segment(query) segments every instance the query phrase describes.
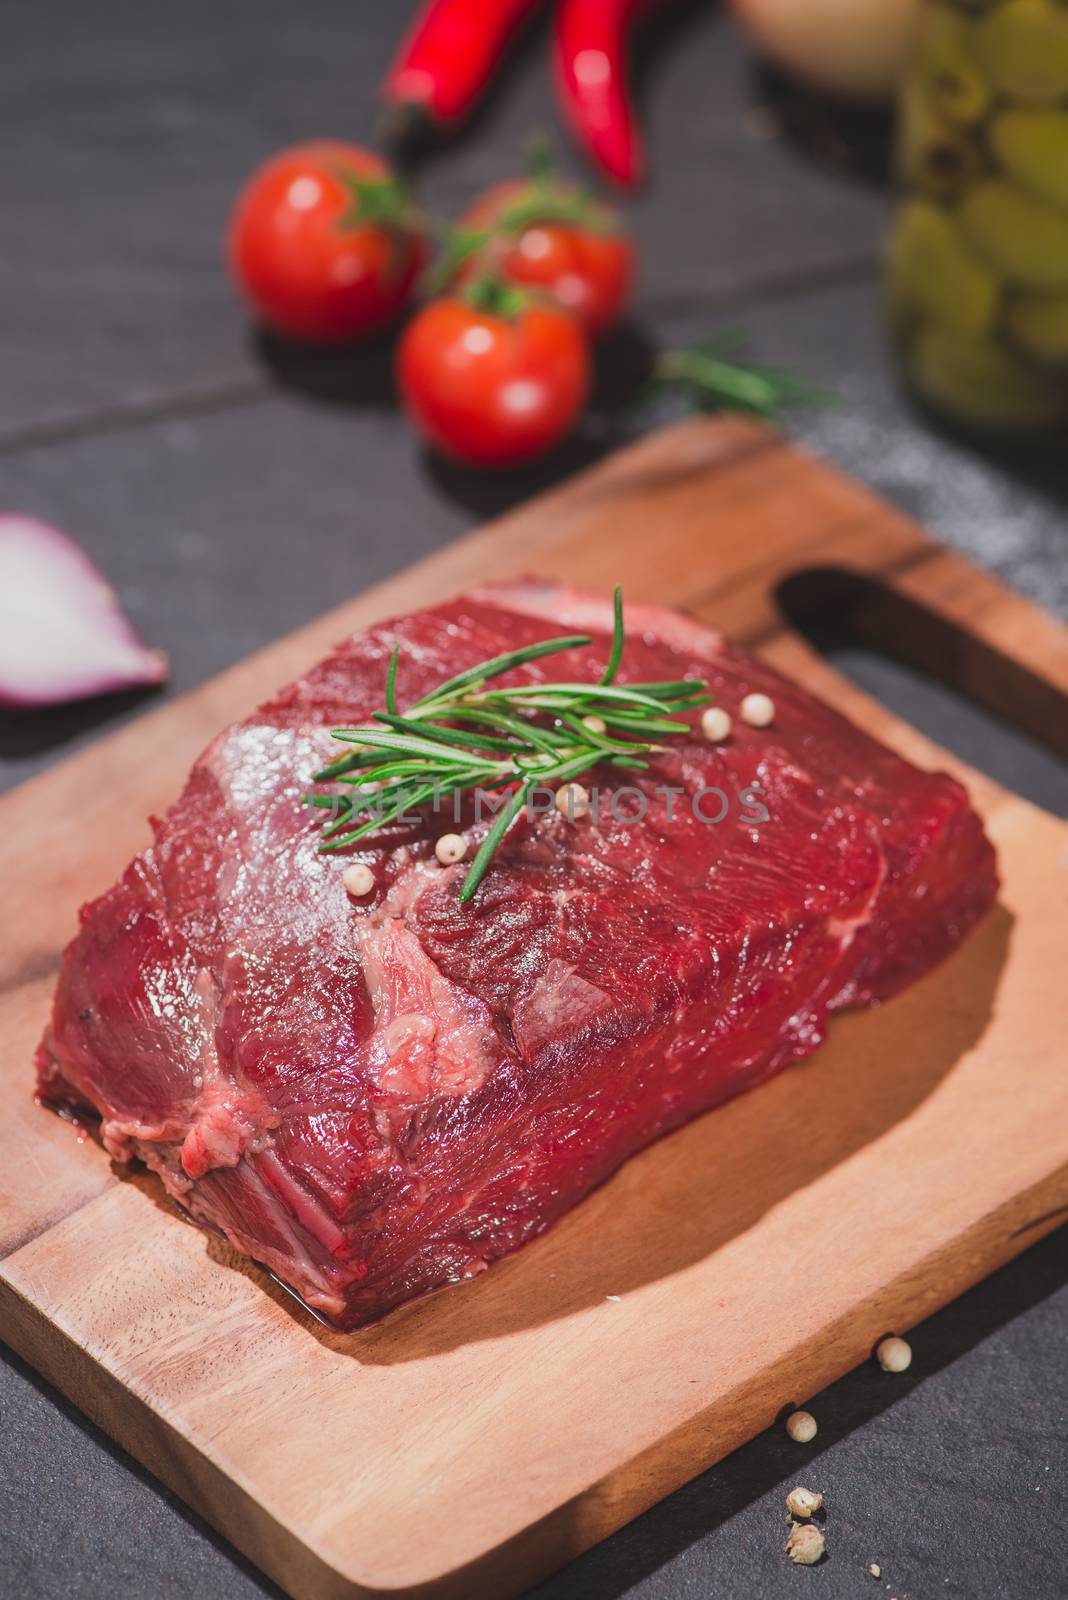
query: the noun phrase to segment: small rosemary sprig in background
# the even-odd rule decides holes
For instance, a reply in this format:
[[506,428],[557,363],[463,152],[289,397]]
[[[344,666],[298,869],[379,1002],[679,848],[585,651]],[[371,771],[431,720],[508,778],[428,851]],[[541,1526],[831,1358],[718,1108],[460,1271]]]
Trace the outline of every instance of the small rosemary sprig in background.
[[622,593],[615,589],[613,641],[606,670],[598,683],[552,682],[493,688],[492,682],[521,665],[594,642],[589,635],[571,635],[548,640],[497,656],[448,680],[405,711],[398,714],[395,695],[398,649],[392,652],[385,689],[386,710],[375,713],[372,726],[334,729],[332,736],[352,748],[315,774],[315,782],[342,783],[349,793],[306,796],[308,804],[335,813],[319,848],[326,853],[348,847],[416,807],[463,791],[512,791],[480,846],[461,888],[461,901],[474,895],[500,842],[537,787],[566,783],[597,764],[645,770],[649,756],[665,747],[658,741],[690,732],[688,724],[671,718],[709,702],[705,680],[691,679],[620,686],[615,683],[624,649]]
[[727,332],[711,336],[691,347],[661,351],[656,357],[642,399],[674,391],[694,410],[738,412],[774,422],[781,419],[785,412],[797,406],[810,407],[828,405],[833,397],[787,371],[740,359],[745,344],[739,335]]

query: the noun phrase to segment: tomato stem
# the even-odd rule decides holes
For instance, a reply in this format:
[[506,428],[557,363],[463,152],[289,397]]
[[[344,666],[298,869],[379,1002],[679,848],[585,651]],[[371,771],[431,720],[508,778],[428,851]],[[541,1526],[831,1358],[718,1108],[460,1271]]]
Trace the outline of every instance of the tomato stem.
[[609,236],[619,230],[615,212],[590,190],[558,181],[556,159],[550,142],[543,130],[536,130],[527,141],[528,183],[482,227],[469,228],[441,223],[428,225],[443,241],[440,255],[425,276],[423,288],[429,294],[442,293],[471,261],[479,258],[488,268],[496,248],[515,241],[531,227],[560,225],[575,227]]
[[398,282],[409,265],[414,244],[414,234],[425,226],[425,220],[418,211],[407,188],[394,177],[362,177],[343,167],[337,167],[334,173],[348,195],[348,205],[337,221],[338,231],[344,233],[365,227],[378,227],[386,233],[390,247],[390,256],[385,278],[392,283]]
[[542,188],[548,188],[554,181],[557,171],[556,159],[550,140],[544,129],[535,129],[529,135],[526,143],[528,176],[533,184]]
[[391,227],[410,227],[416,217],[416,210],[409,192],[403,184],[393,177],[364,178],[341,166],[335,168],[335,175],[347,194],[349,205],[336,222],[340,231],[347,231],[357,227],[376,225]]
[[517,237],[528,228],[539,225],[570,224],[599,233],[611,234],[617,231],[614,216],[591,192],[575,186],[533,184],[529,192],[502,209],[496,221],[496,231],[508,237]]
[[583,190],[557,189],[533,190],[522,198],[505,207],[489,226],[473,229],[447,226],[440,230],[444,243],[440,255],[427,274],[424,287],[428,293],[437,294],[446,289],[469,262],[480,257],[490,259],[495,241],[513,241],[529,228],[541,225],[567,224],[579,226],[592,232],[610,234],[615,231],[614,218],[594,197]]
[[533,303],[533,297],[491,270],[480,272],[462,291],[462,298],[475,309],[509,319],[517,317]]
[[441,253],[425,275],[423,288],[426,293],[436,295],[446,290],[467,263],[481,254],[493,238],[493,229],[465,229],[449,225],[442,230],[443,242]]

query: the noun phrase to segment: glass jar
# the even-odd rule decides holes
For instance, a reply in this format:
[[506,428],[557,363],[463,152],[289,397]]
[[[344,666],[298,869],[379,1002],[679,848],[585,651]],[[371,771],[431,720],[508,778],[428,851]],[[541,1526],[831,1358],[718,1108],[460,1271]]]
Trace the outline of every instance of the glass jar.
[[908,383],[926,404],[952,420],[987,431],[1051,430],[1068,423],[1068,0],[924,0],[912,59],[902,88],[899,127],[899,169],[904,192],[890,228],[884,290],[892,337]]

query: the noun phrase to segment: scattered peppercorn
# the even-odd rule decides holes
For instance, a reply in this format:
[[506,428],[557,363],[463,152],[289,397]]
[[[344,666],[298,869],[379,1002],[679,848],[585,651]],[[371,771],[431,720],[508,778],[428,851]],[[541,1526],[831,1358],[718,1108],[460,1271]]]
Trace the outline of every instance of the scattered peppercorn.
[[728,738],[732,729],[732,720],[729,714],[721,707],[709,707],[702,714],[700,724],[703,735],[711,742],[716,743],[722,742]]
[[439,837],[435,845],[435,854],[439,862],[445,865],[455,864],[464,859],[467,853],[467,841],[463,836],[456,833],[448,833]]
[[566,784],[555,792],[555,808],[571,822],[588,815],[590,810],[590,794],[581,784]]
[[814,1438],[817,1432],[817,1425],[816,1420],[809,1411],[799,1410],[792,1413],[787,1419],[785,1424],[786,1430],[790,1438],[799,1443],[808,1443]]
[[745,696],[741,703],[740,712],[743,721],[754,727],[768,727],[775,719],[775,705],[770,697],[763,693],[755,692]]
[[791,1560],[796,1563],[809,1565],[817,1563],[823,1556],[826,1546],[824,1534],[816,1524],[806,1522],[794,1525],[785,1545],[786,1552]]
[[898,1336],[892,1336],[882,1340],[876,1348],[876,1359],[883,1370],[887,1372],[900,1373],[908,1369],[912,1360],[912,1350],[908,1342]]
[[806,1519],[812,1517],[823,1505],[823,1495],[798,1485],[786,1496],[786,1505],[788,1510],[793,1516]]
[[375,882],[373,873],[366,864],[354,863],[346,867],[342,874],[342,883],[348,894],[355,898],[364,898],[372,892]]

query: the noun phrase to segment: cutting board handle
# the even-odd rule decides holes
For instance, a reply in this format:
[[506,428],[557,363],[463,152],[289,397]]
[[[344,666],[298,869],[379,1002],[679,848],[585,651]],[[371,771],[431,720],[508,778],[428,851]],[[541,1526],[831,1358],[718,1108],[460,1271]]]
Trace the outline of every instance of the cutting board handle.
[[918,557],[893,572],[855,560],[796,570],[779,583],[776,596],[783,611],[795,623],[818,616],[845,625],[861,641],[952,685],[1068,758],[1068,627],[953,551],[925,542]]
[[966,633],[1057,690],[1062,716],[1068,708],[1068,626],[1019,593],[1006,587],[993,575],[977,567],[953,551],[936,546],[922,566],[907,571],[894,578],[897,590],[935,611]]

